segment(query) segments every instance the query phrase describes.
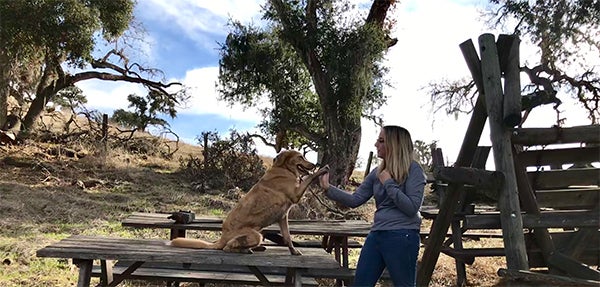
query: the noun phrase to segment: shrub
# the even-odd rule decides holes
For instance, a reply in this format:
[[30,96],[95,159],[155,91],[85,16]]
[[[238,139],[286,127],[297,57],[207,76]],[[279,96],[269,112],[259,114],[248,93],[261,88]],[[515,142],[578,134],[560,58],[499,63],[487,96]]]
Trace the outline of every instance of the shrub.
[[246,192],[258,181],[265,171],[264,165],[257,153],[252,140],[249,136],[240,134],[232,129],[229,139],[221,139],[217,132],[203,132],[199,139],[200,144],[203,148],[203,158],[191,156],[182,160],[180,164],[183,171],[190,178],[194,184],[195,188],[201,192],[209,192],[214,191],[223,192],[236,187],[241,189]]

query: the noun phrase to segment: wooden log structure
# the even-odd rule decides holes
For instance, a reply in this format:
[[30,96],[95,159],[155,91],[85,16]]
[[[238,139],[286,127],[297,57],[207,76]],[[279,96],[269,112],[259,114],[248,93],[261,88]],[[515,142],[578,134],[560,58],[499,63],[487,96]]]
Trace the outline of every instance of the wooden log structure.
[[[600,259],[600,247],[595,243],[600,237],[600,169],[589,164],[600,161],[600,125],[570,127],[534,128],[513,128],[521,118],[518,49],[519,39],[513,36],[500,35],[496,43],[492,34],[484,34],[479,37],[481,62],[471,40],[461,43],[460,47],[478,90],[479,96],[454,167],[444,167],[442,161],[434,165],[433,175],[436,186],[445,186],[445,196],[440,199],[439,211],[434,215],[429,237],[425,242],[423,257],[417,276],[417,286],[428,285],[440,251],[456,259],[457,286],[464,286],[466,282],[465,264],[471,264],[478,256],[506,256],[508,273],[514,274],[530,268],[548,267],[549,276],[571,276],[575,282],[600,282],[600,272],[585,265],[597,266]],[[504,248],[462,248],[462,234],[469,229],[502,229]],[[474,168],[475,151],[488,115],[496,170],[492,173],[479,166]],[[465,212],[465,190],[488,190],[492,198],[498,198],[499,213]],[[558,146],[563,144],[580,144],[578,148]],[[452,230],[451,238],[444,241],[450,226]],[[557,232],[555,228],[562,228],[569,232]],[[503,182],[490,183],[500,178]],[[502,87],[502,75],[504,79],[504,91]]]
[[[464,190],[464,184],[449,183],[446,194],[442,203],[436,220],[433,222],[430,233],[430,237],[424,251],[421,264],[417,271],[417,286],[427,286],[430,281],[449,227],[452,221],[453,215],[459,204],[458,202]],[[461,167],[467,167],[471,165],[474,156],[472,151],[475,150],[479,142],[487,117],[481,74],[481,68],[480,61],[472,41],[469,39],[459,45],[476,85],[480,93],[474,109],[456,161],[454,166]]]
[[479,36],[483,84],[486,95],[486,106],[489,119],[490,133],[496,170],[504,173],[505,183],[502,187],[498,204],[501,214],[502,228],[506,252],[507,268],[525,271],[528,267],[523,231],[521,213],[512,152],[511,133],[503,124],[503,92],[501,86],[501,74],[496,45],[494,39],[494,35],[485,33]]
[[[541,212],[533,191],[541,186],[547,187],[558,186],[567,186],[571,184],[585,184],[588,179],[579,177],[570,177],[564,178],[564,173],[570,171],[553,170],[545,172],[546,178],[539,178],[540,173],[533,177],[524,170],[527,165],[521,162],[519,157],[515,159],[515,168],[517,172],[517,181],[523,210],[528,213],[531,222],[526,222],[524,217],[524,224],[532,225],[536,245],[541,248],[543,260],[550,274],[567,274],[574,277],[583,279],[600,280],[600,272],[590,268],[575,259],[579,257],[583,251],[583,247],[588,240],[598,232],[600,214],[597,210],[585,211],[557,212],[545,215]],[[569,243],[559,245],[547,229],[556,227],[575,228],[579,229],[570,239]],[[561,181],[557,173],[563,174],[563,181]],[[562,162],[555,162],[558,166],[562,166]],[[555,176],[548,178],[548,173]],[[530,256],[530,262],[535,259]],[[552,215],[549,219],[547,215]],[[569,219],[567,215],[571,215]]]

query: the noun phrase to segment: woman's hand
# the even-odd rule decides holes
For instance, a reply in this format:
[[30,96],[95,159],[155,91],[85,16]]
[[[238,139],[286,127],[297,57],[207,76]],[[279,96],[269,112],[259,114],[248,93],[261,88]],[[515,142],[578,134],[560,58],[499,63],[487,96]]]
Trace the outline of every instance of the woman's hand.
[[382,172],[378,174],[378,177],[381,183],[383,183],[387,180],[392,178],[390,174],[387,170],[383,170]]
[[319,184],[325,191],[329,189],[330,184],[329,183],[329,172],[325,173],[319,177]]

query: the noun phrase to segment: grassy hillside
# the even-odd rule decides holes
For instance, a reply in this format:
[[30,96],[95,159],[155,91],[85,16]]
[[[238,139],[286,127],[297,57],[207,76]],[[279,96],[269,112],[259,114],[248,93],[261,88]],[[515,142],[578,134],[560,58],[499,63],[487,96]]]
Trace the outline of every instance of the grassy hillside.
[[[199,156],[200,148],[183,144],[170,161],[154,156],[132,154],[124,149],[112,148],[107,151],[95,146],[69,144],[68,149],[56,144],[32,142],[21,146],[0,146],[0,239],[0,286],[74,286],[77,280],[77,268],[67,260],[35,258],[36,250],[48,244],[74,234],[153,238],[168,238],[168,231],[129,229],[121,227],[120,221],[133,212],[169,212],[181,209],[191,209],[199,215],[223,216],[235,203],[235,196],[200,194],[192,189],[192,185],[179,171],[179,159],[192,155]],[[502,286],[494,272],[505,263],[497,259],[477,259],[474,265],[468,267],[469,286]],[[434,275],[432,286],[453,286],[455,278],[454,261],[442,254]],[[314,210],[306,207],[297,207],[292,210],[292,217],[314,216]],[[368,206],[358,214],[368,220],[372,207]],[[129,282],[124,286],[162,286],[138,282]],[[194,235],[214,240],[216,234],[198,233]],[[81,157],[70,157],[72,151],[76,152]],[[311,201],[312,194],[307,193],[307,202]],[[193,284],[182,284],[182,286],[198,286]],[[323,281],[324,286],[328,285],[328,281]],[[486,244],[480,241],[473,244]],[[357,251],[353,255],[355,261]]]

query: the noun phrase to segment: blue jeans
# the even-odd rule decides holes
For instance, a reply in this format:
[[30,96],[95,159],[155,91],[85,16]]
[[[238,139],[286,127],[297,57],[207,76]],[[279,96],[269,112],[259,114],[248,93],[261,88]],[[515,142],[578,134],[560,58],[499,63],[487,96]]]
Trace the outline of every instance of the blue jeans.
[[416,267],[420,241],[419,230],[406,229],[396,230],[371,231],[367,237],[361,251],[358,262],[353,286],[361,287],[374,286],[377,282],[386,267],[395,286],[416,286]]

